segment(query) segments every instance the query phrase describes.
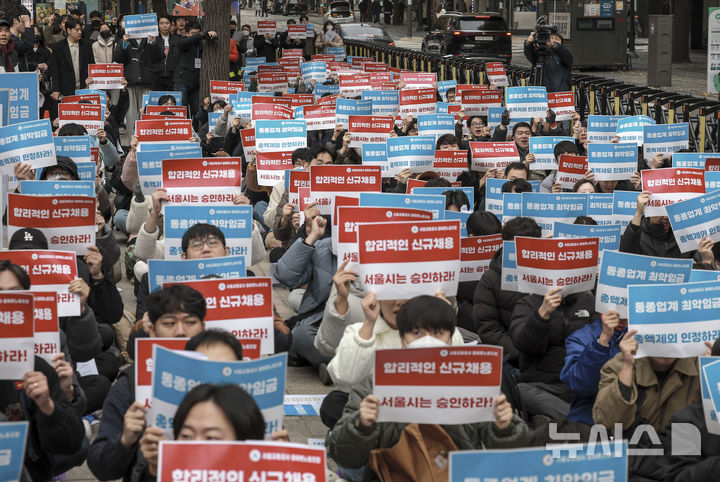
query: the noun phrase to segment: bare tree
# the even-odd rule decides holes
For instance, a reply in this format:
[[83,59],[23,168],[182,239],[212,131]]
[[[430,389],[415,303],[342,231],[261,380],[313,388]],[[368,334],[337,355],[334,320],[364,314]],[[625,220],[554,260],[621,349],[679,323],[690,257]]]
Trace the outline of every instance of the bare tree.
[[205,97],[209,97],[210,80],[227,80],[229,76],[229,44],[230,40],[229,31],[229,22],[231,7],[231,0],[212,0],[203,2],[204,12],[203,31],[214,31],[218,34],[217,42],[205,41],[203,49],[200,77],[200,103]]

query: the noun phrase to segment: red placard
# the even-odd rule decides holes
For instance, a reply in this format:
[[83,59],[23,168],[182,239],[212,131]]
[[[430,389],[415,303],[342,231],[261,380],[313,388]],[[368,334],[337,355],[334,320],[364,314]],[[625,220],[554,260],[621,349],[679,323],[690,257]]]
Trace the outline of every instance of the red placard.
[[147,105],[145,108],[145,114],[152,115],[159,115],[165,112],[171,112],[174,116],[184,118],[187,116],[187,107],[183,105],[168,106],[166,105]]
[[502,368],[502,347],[486,346],[452,346],[440,348],[428,348],[381,350],[375,351],[375,385],[431,387],[454,387],[497,386],[501,384]]
[[487,115],[488,109],[490,107],[500,107],[502,104],[502,90],[489,90],[467,90],[461,93],[460,97],[462,108],[465,111],[466,115]]
[[359,95],[362,91],[371,89],[371,74],[361,74],[360,73],[351,75],[343,74],[340,75],[339,85],[340,93],[353,96],[355,95]]
[[66,104],[78,103],[81,101],[89,101],[93,104],[101,104],[101,96],[98,94],[81,94],[79,95],[64,96],[60,98],[61,103],[68,103]]
[[317,100],[317,104],[320,105],[331,105],[335,106],[337,99],[340,96],[337,94],[333,94],[333,95],[322,97]]
[[88,67],[88,78],[92,80],[92,88],[97,89],[123,89],[122,79],[124,76],[124,69],[123,64],[90,64]]
[[191,474],[199,480],[211,480],[214,476],[219,480],[235,481],[256,480],[260,481],[283,480],[324,482],[326,478],[325,470],[326,456],[324,448],[313,448],[305,445],[270,442],[219,442],[215,441],[197,442],[175,442],[161,441],[159,451],[157,481],[170,482],[175,480],[174,473]]
[[418,114],[434,113],[436,108],[436,91],[433,89],[404,89],[399,92],[399,114],[403,115],[411,115],[416,118]]
[[554,111],[556,115],[556,121],[569,120],[575,112],[574,99],[574,95],[572,91],[566,92],[556,92],[547,94],[548,108]]
[[298,205],[299,201],[298,193],[300,188],[310,188],[310,175],[309,171],[301,170],[290,170],[289,175],[288,202]]
[[437,74],[434,72],[426,73],[428,72],[402,72],[400,78],[401,82],[402,82],[407,86],[419,85],[431,87],[433,83],[437,81]]
[[258,152],[256,156],[257,176],[259,185],[264,186],[273,186],[279,182],[284,180],[286,170],[292,170],[294,166],[292,160],[292,151],[285,151],[281,152]]
[[336,126],[335,107],[335,102],[326,104],[318,102],[318,105],[311,105],[303,106],[303,117],[306,122],[307,128],[308,131],[317,130],[332,129]]
[[313,94],[288,94],[284,97],[291,99],[291,103],[290,107],[294,109],[294,108],[302,106],[310,105],[314,105],[314,98]]
[[39,356],[52,364],[52,356],[61,351],[60,344],[57,293],[49,292],[33,291],[34,317],[34,333],[35,355]]
[[349,115],[349,126],[348,130],[351,134],[350,147],[360,147],[364,144],[371,143],[385,143],[394,127],[394,121],[393,117],[383,116],[363,116]]
[[335,62],[335,57],[334,55],[324,54],[315,54],[311,56],[311,60],[314,61]]
[[135,373],[136,401],[146,402],[136,395],[139,387],[150,387],[152,383],[153,363],[153,346],[157,345],[172,350],[184,350],[189,338],[149,338],[139,337],[135,339]]
[[484,171],[495,168],[500,169],[504,169],[508,165],[519,161],[519,155],[515,142],[470,142],[471,153],[472,157],[472,170]]
[[251,153],[255,152],[255,128],[249,128],[245,129],[240,129],[240,137],[246,159],[250,158]]
[[242,159],[238,157],[226,157],[222,158],[208,158],[168,159],[162,162],[162,185],[166,188],[186,188],[195,187],[202,188],[210,186],[221,187],[241,186],[241,173]]
[[365,62],[362,66],[363,72],[368,72],[372,73],[379,72],[388,72],[388,65],[382,62]]
[[91,147],[91,162],[92,162],[97,166],[99,163],[99,147]]
[[495,254],[503,245],[502,234],[496,234],[487,236],[467,237],[461,239],[461,258],[460,281],[478,281],[489,268],[490,262]]
[[301,59],[300,57],[283,57],[279,59],[278,60],[278,64],[284,67],[299,67],[299,66]]
[[561,182],[561,187],[567,189],[572,189],[575,183],[584,178],[585,173],[588,171],[588,163],[587,156],[582,156],[563,154],[559,158],[556,182]]
[[468,154],[466,150],[435,150],[435,159],[433,165],[434,169],[468,169]]
[[260,120],[289,120],[293,118],[293,109],[281,105],[266,103],[252,103],[251,119],[255,121]]
[[281,57],[287,58],[292,57],[302,58],[303,56],[303,50],[301,49],[284,49],[283,48]]
[[162,142],[185,141],[189,140],[192,136],[192,124],[190,119],[170,119],[156,120],[152,120],[141,120],[136,122],[136,127],[135,132],[140,142]]
[[509,85],[506,74],[505,65],[501,62],[487,62],[485,65],[485,71],[487,75],[489,82],[494,85],[501,87]]
[[643,190],[652,193],[645,210],[645,216],[667,216],[665,206],[695,197],[705,193],[705,170],[690,168],[661,168],[659,169],[646,169],[641,172]]
[[283,67],[278,64],[279,65],[272,65],[262,64],[257,67],[257,73],[280,73],[284,72]]
[[[0,339],[23,338],[33,338],[34,328],[33,295],[29,293],[0,293]],[[26,353],[26,361],[28,356],[32,358],[32,353]],[[7,349],[6,353],[5,357],[7,357]]]
[[425,186],[426,183],[427,185],[427,181],[410,178],[407,180],[406,187],[406,194],[410,194],[412,193],[412,189],[416,187],[421,187]]
[[257,23],[257,32],[256,30],[257,35],[263,36],[266,34],[274,35],[276,31],[276,20],[258,20]]
[[244,82],[230,81],[210,80],[210,88],[211,100],[223,99],[227,102],[230,94],[234,94],[244,90]]
[[310,182],[311,192],[347,192],[351,193],[368,192],[380,192],[382,187],[381,166],[345,165],[323,165],[321,166],[311,166],[310,171]]
[[355,56],[357,57],[352,57],[351,61],[351,65],[354,66],[358,65],[359,66],[366,62],[371,62],[375,60],[371,57],[363,57]]
[[261,355],[261,339],[240,339],[242,347],[243,360],[250,360],[259,359]]
[[[337,209],[338,243],[357,243],[357,228],[360,223],[396,222],[401,221],[407,222],[412,221],[432,221],[432,212],[417,209],[401,208],[373,207],[362,206],[339,206]],[[357,262],[357,258],[351,261]]]
[[591,268],[597,266],[599,242],[598,238],[578,238],[574,239],[562,238],[538,238],[516,237],[516,260],[518,268],[525,267],[534,268],[543,270],[566,271],[581,268]]
[[361,224],[358,228],[358,235],[360,262],[364,264],[373,263],[420,263],[436,261],[454,261],[460,259],[460,225],[457,220],[451,221],[433,221],[390,224]]
[[68,123],[74,123],[83,126],[88,132],[88,134],[93,135],[100,129],[104,127],[104,112],[105,107],[99,104],[64,103],[58,104],[58,113],[59,125],[62,126]]
[[720,158],[707,158],[705,164],[705,171],[709,171],[713,172],[716,171],[720,171]]
[[307,33],[307,26],[303,24],[296,24],[287,26],[288,38],[295,40],[305,40]]

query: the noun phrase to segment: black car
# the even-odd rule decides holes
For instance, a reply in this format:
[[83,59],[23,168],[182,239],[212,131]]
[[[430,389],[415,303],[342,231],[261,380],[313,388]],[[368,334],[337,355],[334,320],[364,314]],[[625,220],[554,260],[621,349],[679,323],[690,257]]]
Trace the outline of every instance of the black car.
[[469,58],[478,58],[498,60],[508,64],[512,59],[512,37],[505,21],[501,16],[494,14],[472,15],[465,15],[457,13],[449,13],[440,16],[431,29],[430,33],[424,37],[421,50],[442,55],[454,55]]
[[284,6],[284,15],[287,16],[308,14],[308,3],[304,0],[287,0]]
[[384,43],[390,46],[395,46],[394,42],[387,32],[381,27],[365,24],[340,24],[335,27],[343,40],[372,41]]

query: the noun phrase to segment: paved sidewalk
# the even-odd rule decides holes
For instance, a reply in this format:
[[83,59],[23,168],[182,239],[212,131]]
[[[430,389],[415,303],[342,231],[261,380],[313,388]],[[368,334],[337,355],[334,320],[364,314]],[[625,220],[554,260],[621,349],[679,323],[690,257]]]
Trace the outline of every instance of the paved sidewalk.
[[[692,51],[690,56],[692,62],[685,64],[673,64],[672,86],[659,88],[677,93],[718,100],[718,95],[707,95],[706,78],[707,54],[703,51]],[[608,78],[641,86],[647,86],[648,48],[648,39],[642,38],[636,40],[636,52],[639,57],[631,59],[631,68],[627,70],[614,70],[616,69],[574,71]],[[382,23],[376,24],[385,29],[393,39],[398,47],[420,50],[422,41],[425,31],[417,31],[417,25],[413,25],[412,37],[407,37],[407,25],[388,25]],[[524,33],[513,34],[513,65],[530,66],[523,54],[523,42],[528,36]],[[257,19],[253,9],[241,10],[239,23],[248,23],[254,27]],[[310,20],[319,26],[322,24],[322,17],[311,13]],[[268,19],[284,21],[291,17],[272,15]]]

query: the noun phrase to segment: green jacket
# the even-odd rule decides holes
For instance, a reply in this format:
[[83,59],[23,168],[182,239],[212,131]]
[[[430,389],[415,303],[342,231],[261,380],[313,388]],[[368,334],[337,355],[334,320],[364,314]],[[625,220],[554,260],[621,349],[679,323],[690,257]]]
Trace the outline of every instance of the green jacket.
[[[339,465],[345,468],[361,468],[369,461],[370,453],[373,449],[390,448],[397,444],[404,429],[408,424],[391,422],[378,423],[368,432],[358,430],[354,424],[359,412],[359,406],[363,399],[373,391],[372,378],[368,377],[366,381],[353,387],[341,418],[332,430],[327,434],[326,445],[329,455]],[[458,425],[442,425],[443,429],[448,433],[460,450],[497,449],[524,447],[527,443],[528,427],[516,414],[510,427],[500,433],[491,422],[486,422]],[[363,480],[378,480],[367,466]]]

